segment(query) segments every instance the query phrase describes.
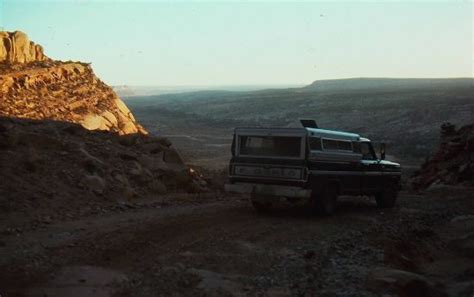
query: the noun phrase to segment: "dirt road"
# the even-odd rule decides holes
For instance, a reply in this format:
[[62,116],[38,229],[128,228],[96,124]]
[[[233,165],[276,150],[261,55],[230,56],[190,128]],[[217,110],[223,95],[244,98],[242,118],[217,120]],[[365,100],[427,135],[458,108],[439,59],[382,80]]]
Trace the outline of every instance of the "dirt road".
[[131,207],[124,211],[91,216],[65,222],[53,222],[33,231],[3,234],[0,243],[0,295],[5,296],[378,296],[385,292],[406,296],[419,293],[423,296],[471,296],[474,291],[473,230],[474,222],[472,196],[466,189],[443,189],[421,195],[402,193],[397,208],[387,211],[380,211],[369,198],[342,198],[337,215],[330,217],[315,216],[300,208],[279,208],[267,215],[259,215],[254,211],[244,197],[225,197],[199,203],[198,197],[190,203],[165,207],[147,206]]

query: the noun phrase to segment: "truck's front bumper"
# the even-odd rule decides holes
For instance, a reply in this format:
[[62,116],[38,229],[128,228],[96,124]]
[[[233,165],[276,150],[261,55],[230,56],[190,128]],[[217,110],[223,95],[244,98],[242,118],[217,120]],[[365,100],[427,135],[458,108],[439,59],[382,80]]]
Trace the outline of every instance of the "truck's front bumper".
[[311,190],[293,186],[273,185],[262,184],[244,183],[236,183],[234,184],[225,184],[225,191],[232,193],[255,194],[269,196],[275,196],[297,198],[309,198],[311,195]]

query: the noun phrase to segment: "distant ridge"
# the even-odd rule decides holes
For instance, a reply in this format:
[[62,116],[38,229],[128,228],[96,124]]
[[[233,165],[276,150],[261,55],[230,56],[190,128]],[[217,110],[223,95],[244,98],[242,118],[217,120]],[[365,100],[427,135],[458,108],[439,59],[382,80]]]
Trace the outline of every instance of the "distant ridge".
[[429,87],[429,88],[462,87],[474,87],[474,78],[350,78],[346,79],[318,80],[299,90],[308,92],[319,91],[336,91],[359,90],[377,90],[382,89],[386,90],[393,89],[393,90],[400,89],[417,89]]

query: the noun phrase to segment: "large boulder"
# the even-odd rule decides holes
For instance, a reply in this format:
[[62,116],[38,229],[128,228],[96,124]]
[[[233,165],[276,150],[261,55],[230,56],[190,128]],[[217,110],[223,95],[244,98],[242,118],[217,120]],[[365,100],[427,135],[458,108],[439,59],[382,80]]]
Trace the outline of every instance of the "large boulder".
[[107,130],[106,119],[103,117],[99,115],[93,114],[89,114],[84,117],[84,118],[81,123],[81,125],[85,128],[89,130]]
[[24,63],[33,60],[33,58],[30,54],[30,42],[27,36],[27,35],[22,32],[16,30],[13,34],[13,47],[14,57],[13,55],[14,62]]
[[405,297],[414,296],[424,297],[445,296],[445,293],[441,290],[439,290],[435,284],[425,277],[419,274],[402,270],[384,267],[374,269],[369,273],[367,281],[367,286],[378,295],[381,296],[388,294],[394,294],[397,296],[407,296]]
[[105,120],[109,122],[110,126],[117,126],[118,124],[117,118],[114,115],[114,114],[109,111],[104,111],[101,115]]
[[117,98],[114,101],[115,106],[118,108],[119,112],[125,116],[126,117],[130,117],[131,113],[127,106],[125,104],[121,99]]
[[96,194],[103,194],[106,187],[106,184],[104,179],[98,176],[94,175],[85,175],[83,179],[83,186],[88,190]]
[[469,258],[474,259],[474,214],[470,215],[460,216],[453,218],[447,228],[446,232],[448,235],[449,240],[448,245],[461,256]]

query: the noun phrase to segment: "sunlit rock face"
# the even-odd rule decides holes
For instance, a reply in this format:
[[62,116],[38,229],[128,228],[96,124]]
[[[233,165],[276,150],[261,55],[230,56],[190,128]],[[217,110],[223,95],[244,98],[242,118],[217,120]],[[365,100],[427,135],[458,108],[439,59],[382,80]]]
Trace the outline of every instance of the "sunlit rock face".
[[47,59],[43,52],[43,48],[40,46],[29,40],[28,36],[24,33],[20,31],[10,32],[0,31],[0,61],[6,61],[12,63],[23,63],[35,61],[43,61]]
[[102,130],[115,132],[121,135],[138,133],[147,134],[146,130],[140,125],[136,121],[128,108],[112,89],[96,77],[90,65],[86,63],[54,61],[44,55],[42,47],[31,42],[23,32],[0,32],[0,116],[33,119],[50,119],[78,123],[90,130]]

